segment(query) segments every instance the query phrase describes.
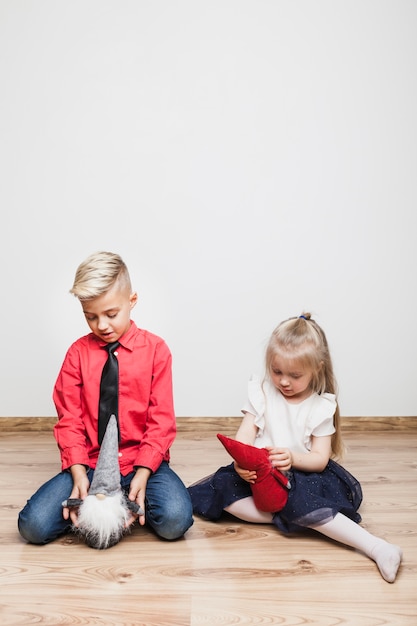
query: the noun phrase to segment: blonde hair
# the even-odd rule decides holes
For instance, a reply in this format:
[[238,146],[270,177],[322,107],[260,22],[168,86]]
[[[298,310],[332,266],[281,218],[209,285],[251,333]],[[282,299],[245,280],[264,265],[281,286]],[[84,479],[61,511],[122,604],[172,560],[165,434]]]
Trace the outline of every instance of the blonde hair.
[[89,300],[97,297],[105,293],[118,281],[122,288],[127,287],[131,290],[131,284],[128,270],[126,265],[119,255],[111,252],[100,251],[92,254],[79,265],[76,272],[74,282],[70,292],[80,300]]
[[[312,373],[311,389],[320,395],[325,392],[337,395],[337,383],[334,375],[333,366],[325,333],[319,325],[311,317],[311,313],[304,313],[299,317],[293,317],[279,324],[273,332],[267,346],[265,358],[266,377],[269,378],[274,358],[278,356],[285,359],[296,360],[311,369]],[[335,432],[332,436],[332,457],[343,457],[344,447],[340,431],[340,411],[337,403],[334,419]]]

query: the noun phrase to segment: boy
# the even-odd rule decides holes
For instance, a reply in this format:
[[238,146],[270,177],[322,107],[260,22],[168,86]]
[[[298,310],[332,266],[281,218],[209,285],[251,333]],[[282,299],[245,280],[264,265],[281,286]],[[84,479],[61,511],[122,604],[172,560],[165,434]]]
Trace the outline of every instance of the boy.
[[[175,438],[176,428],[172,390],[171,353],[163,340],[147,331],[138,328],[130,318],[130,313],[137,301],[137,294],[132,291],[128,269],[119,255],[108,252],[98,252],[88,257],[78,268],[71,292],[78,298],[91,333],[77,340],[68,350],[54,388],[53,397],[58,416],[54,432],[61,456],[62,472],[42,486],[30,499],[19,515],[18,525],[20,534],[30,543],[45,544],[55,539],[77,525],[77,511],[61,505],[67,499],[86,499],[100,450],[99,417],[101,375],[108,356],[107,345],[120,342],[111,348],[118,362],[118,384],[116,404],[119,438],[119,459],[121,487],[128,495],[129,500],[138,504],[142,511],[138,518],[140,525],[148,524],[162,539],[175,540],[182,536],[193,523],[191,502],[185,485],[169,466],[169,450]],[[138,517],[132,515],[129,525]]]

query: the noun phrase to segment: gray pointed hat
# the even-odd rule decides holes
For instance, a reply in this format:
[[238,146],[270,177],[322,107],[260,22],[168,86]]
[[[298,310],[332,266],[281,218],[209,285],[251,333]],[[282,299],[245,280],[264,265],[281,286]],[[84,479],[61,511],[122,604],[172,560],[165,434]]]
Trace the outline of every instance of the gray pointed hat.
[[120,481],[120,473],[118,455],[118,429],[115,415],[111,415],[101,446],[98,459],[93,478],[89,491],[89,495],[93,495],[102,494],[106,496],[113,496],[121,490]]

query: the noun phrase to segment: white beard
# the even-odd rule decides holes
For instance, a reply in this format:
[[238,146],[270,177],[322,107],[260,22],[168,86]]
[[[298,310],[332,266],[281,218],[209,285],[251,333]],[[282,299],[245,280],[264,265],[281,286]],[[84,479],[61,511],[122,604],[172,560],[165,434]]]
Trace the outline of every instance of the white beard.
[[125,496],[122,491],[113,496],[108,496],[103,499],[99,499],[94,495],[88,495],[79,508],[78,517],[78,532],[84,537],[87,544],[91,547],[97,549],[106,549],[118,543],[122,537],[127,531],[127,524],[130,514],[126,506]]

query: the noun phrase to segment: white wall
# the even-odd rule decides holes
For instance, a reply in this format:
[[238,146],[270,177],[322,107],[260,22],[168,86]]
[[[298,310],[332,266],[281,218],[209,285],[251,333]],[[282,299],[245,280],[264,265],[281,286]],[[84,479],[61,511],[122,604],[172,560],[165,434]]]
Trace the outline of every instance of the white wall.
[[164,337],[173,351],[176,409],[179,416],[237,416],[246,394],[247,377],[261,368],[265,342],[277,322],[310,309],[328,334],[339,382],[342,415],[351,416],[417,415],[416,318],[417,3],[412,0],[289,1],[278,0],[0,0],[0,46],[1,286],[2,372],[0,416],[54,416],[51,390],[69,343],[88,331],[78,303],[69,293],[77,265],[94,250],[105,249],[121,253],[129,266],[140,300],[133,317],[138,324]]

